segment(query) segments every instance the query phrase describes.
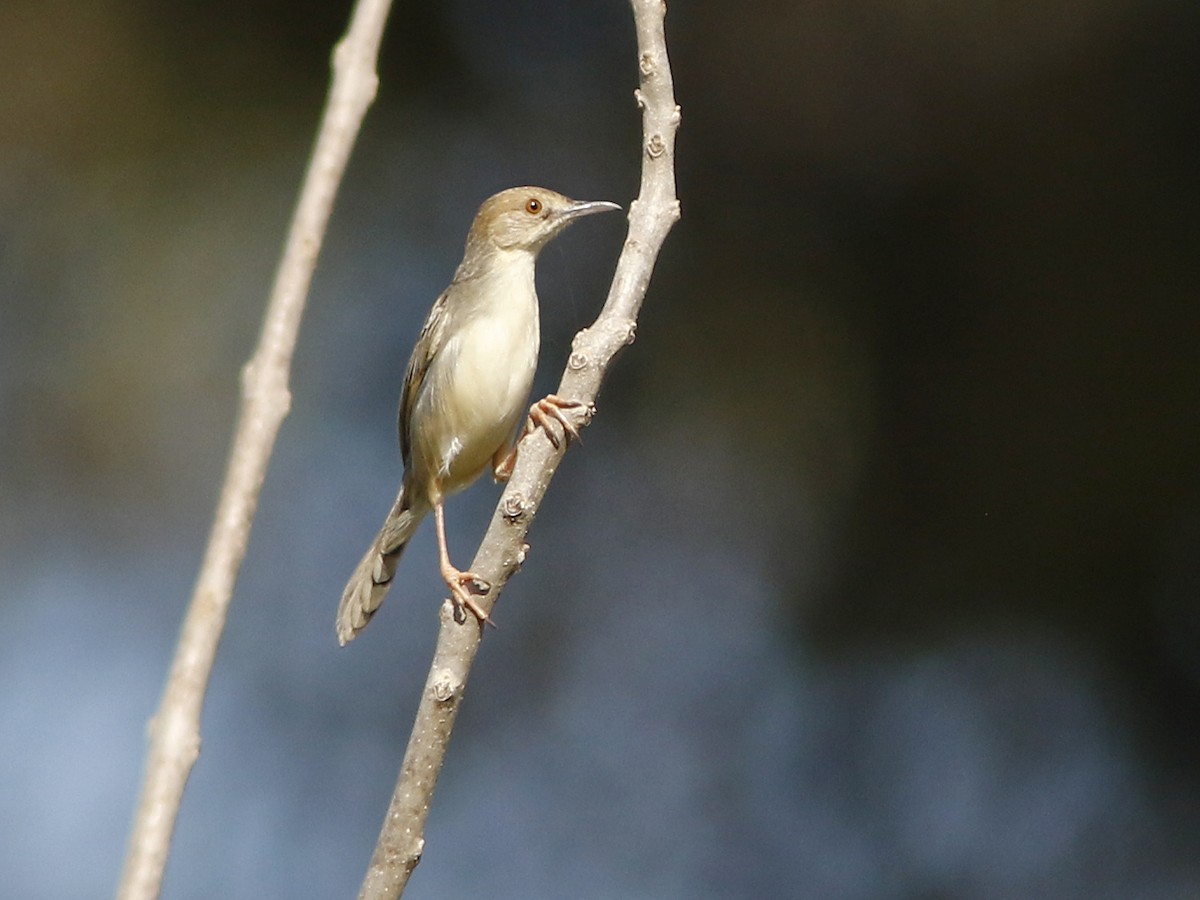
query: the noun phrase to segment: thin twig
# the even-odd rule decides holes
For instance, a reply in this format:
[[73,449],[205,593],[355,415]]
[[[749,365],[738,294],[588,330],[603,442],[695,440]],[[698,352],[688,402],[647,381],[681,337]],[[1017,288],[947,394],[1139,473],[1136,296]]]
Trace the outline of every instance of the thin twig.
[[204,558],[160,705],[149,726],[149,751],[125,865],[117,895],[120,900],[151,900],[159,895],[175,823],[186,782],[199,753],[202,704],[267,467],[278,431],[290,405],[288,374],[299,325],[316,260],[340,180],[366,110],[374,99],[377,85],[376,58],[391,0],[358,0],[349,27],[333,55],[333,79],[324,114],[266,312],[258,346],[242,374],[242,402],[223,487]]
[[[604,308],[593,325],[577,334],[557,394],[592,405],[614,356],[634,339],[637,317],[661,246],[681,212],[675,193],[674,144],[681,113],[674,98],[664,32],[665,3],[660,0],[631,0],[637,33],[640,86],[635,96],[643,111],[643,165],[639,198],[631,205],[628,234]],[[422,854],[426,818],[471,666],[481,640],[481,629],[473,616],[457,625],[448,602],[442,606],[438,642],[395,790],[359,895],[359,900],[392,900],[399,897]],[[535,431],[522,442],[516,466],[470,569],[493,586],[478,602],[489,612],[508,578],[518,569],[525,555],[525,536],[565,450],[553,447],[541,431]]]

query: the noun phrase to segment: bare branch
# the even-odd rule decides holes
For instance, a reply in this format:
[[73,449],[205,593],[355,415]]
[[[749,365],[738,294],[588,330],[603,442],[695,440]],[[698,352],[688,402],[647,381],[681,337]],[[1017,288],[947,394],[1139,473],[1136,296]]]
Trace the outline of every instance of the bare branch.
[[117,895],[120,900],[151,900],[159,895],[175,822],[187,779],[199,753],[202,704],[274,442],[290,404],[288,374],[299,325],[316,260],[340,180],[362,120],[376,93],[376,57],[391,0],[358,0],[349,27],[333,56],[333,80],[323,117],[267,309],[257,349],[242,373],[242,401],[224,484],[203,561],[160,705],[149,726],[150,747],[125,865]]
[[[665,3],[660,0],[631,0],[637,33],[640,86],[635,95],[643,111],[643,165],[639,197],[631,206],[627,237],[604,308],[593,325],[577,334],[557,394],[580,401],[590,410],[609,366],[619,350],[634,340],[637,317],[661,246],[681,212],[675,193],[674,144],[681,113],[675,102],[664,34]],[[360,900],[393,900],[400,895],[422,855],[426,819],[452,730],[481,637],[481,628],[473,617],[457,625],[448,602],[442,607],[438,642],[398,781],[359,896]],[[525,536],[565,450],[552,446],[539,429],[523,440],[513,473],[470,569],[493,586],[478,602],[489,612],[508,578],[518,569],[525,555]]]

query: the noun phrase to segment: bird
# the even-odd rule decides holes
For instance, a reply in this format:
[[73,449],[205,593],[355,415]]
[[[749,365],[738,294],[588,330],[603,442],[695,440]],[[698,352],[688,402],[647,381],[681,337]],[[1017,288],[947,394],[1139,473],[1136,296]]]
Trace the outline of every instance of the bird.
[[[458,621],[464,621],[466,608],[483,624],[491,620],[472,595],[484,594],[491,586],[470,571],[461,571],[451,563],[445,534],[444,499],[472,484],[490,464],[497,482],[508,480],[516,460],[516,430],[526,410],[538,358],[540,330],[534,266],[540,251],[548,242],[581,217],[622,208],[609,201],[577,201],[546,188],[527,186],[500,191],[481,204],[468,233],[463,256],[448,287],[439,295],[423,325],[407,366],[399,406],[398,427],[403,473],[400,490],[381,529],[347,583],[336,616],[336,634],[342,647],[363,629],[380,606],[394,578],[402,552],[426,515],[434,513],[441,576],[449,588]],[[568,412],[581,404],[552,394],[529,406],[522,437],[540,427],[555,446],[559,446],[556,423],[566,441],[579,436]]]

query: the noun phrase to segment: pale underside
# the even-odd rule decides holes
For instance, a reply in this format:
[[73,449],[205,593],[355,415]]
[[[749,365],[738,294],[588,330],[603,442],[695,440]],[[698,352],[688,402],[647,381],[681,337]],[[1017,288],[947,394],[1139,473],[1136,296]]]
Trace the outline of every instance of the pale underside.
[[[491,271],[500,273],[472,286],[485,301],[469,311],[459,308],[455,313],[464,314],[457,328],[447,328],[445,332],[454,335],[435,353],[417,391],[410,422],[412,485],[429,487],[431,502],[464,488],[482,473],[498,451],[507,448],[525,411],[534,376],[539,348],[538,308],[534,285],[534,254],[517,250],[513,266],[495,266]],[[508,302],[496,302],[502,295],[508,295]]]

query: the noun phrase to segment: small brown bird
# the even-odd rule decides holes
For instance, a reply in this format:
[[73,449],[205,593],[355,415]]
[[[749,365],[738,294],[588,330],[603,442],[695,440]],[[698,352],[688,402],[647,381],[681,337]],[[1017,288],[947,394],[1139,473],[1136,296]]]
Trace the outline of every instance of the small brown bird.
[[[540,187],[518,187],[496,194],[481,205],[469,232],[463,258],[448,288],[437,299],[421,331],[407,368],[399,409],[399,440],[404,469],[401,489],[381,531],[347,583],[339,606],[335,630],[343,646],[365,626],[390,588],[401,553],[427,512],[434,511],[441,573],[455,603],[485,622],[488,618],[471,593],[485,593],[489,586],[471,572],[457,570],[450,562],[445,535],[443,499],[473,483],[490,463],[497,481],[507,480],[516,458],[515,433],[533,382],[539,347],[539,314],[535,283],[535,260],[544,245],[580,217],[621,207],[608,201],[580,202]],[[567,438],[578,435],[565,411],[580,404],[551,395],[530,406],[526,432],[541,426],[557,447],[558,439],[550,420],[558,422]]]

